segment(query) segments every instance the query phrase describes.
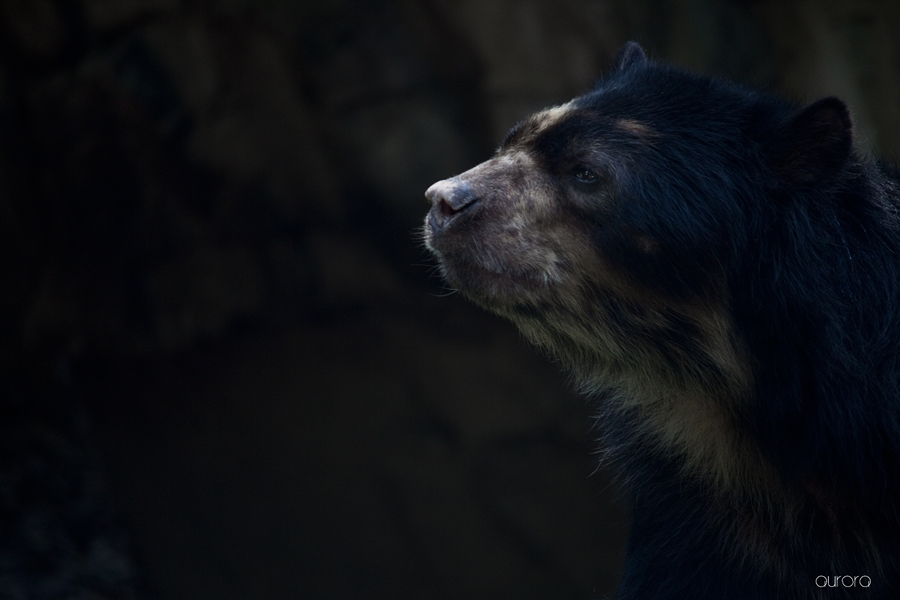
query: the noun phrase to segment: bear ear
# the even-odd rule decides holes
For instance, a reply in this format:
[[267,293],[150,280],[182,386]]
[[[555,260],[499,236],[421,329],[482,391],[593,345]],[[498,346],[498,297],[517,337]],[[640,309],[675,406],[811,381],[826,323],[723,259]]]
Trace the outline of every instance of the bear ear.
[[621,72],[625,72],[633,68],[646,65],[648,60],[644,51],[638,43],[633,41],[628,41],[619,51],[615,60],[615,70]]
[[840,100],[834,97],[827,97],[808,105],[788,123],[782,135],[780,152],[776,155],[776,167],[787,180],[793,183],[812,185],[841,168],[851,155],[853,144],[853,125],[846,105]]

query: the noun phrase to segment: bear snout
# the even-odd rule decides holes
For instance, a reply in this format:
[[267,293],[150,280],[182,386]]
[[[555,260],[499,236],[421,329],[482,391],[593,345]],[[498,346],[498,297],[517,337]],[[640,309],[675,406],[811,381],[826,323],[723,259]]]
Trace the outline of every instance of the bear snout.
[[428,218],[429,224],[435,234],[446,227],[458,216],[478,201],[473,185],[466,181],[455,177],[450,179],[440,181],[429,187],[424,194],[432,206]]

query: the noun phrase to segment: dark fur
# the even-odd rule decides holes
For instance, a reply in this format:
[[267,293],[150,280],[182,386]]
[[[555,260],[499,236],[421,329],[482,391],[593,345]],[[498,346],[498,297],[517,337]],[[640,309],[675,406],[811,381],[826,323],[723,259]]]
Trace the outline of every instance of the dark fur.
[[[625,473],[634,514],[620,599],[896,598],[900,592],[900,209],[897,175],[884,165],[867,161],[853,149],[852,126],[845,105],[831,97],[801,108],[779,98],[647,61],[639,45],[627,44],[612,73],[585,96],[531,117],[513,128],[493,159],[426,192],[433,205],[425,229],[426,243],[439,259],[446,278],[474,301],[514,321],[530,339],[569,364],[585,391],[602,399],[604,442]],[[869,576],[869,588],[817,588],[816,576]]]

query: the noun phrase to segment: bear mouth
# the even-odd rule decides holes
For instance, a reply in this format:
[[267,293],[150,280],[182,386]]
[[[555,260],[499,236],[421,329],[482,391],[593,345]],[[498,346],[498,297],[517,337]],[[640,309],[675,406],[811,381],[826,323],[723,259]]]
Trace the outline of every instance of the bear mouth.
[[545,295],[551,284],[544,275],[536,271],[517,269],[509,269],[495,261],[491,264],[485,264],[482,260],[455,253],[445,253],[436,249],[435,253],[439,260],[444,277],[451,286],[473,300],[492,307],[498,307],[520,303],[525,299]]

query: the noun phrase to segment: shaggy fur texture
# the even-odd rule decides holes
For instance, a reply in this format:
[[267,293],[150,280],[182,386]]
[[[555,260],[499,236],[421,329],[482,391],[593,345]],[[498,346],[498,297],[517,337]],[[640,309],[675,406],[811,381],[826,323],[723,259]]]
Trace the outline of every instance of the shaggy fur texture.
[[447,281],[479,305],[513,321],[529,339],[570,366],[583,390],[601,400],[606,447],[625,473],[634,519],[620,599],[896,598],[900,592],[900,222],[897,176],[887,166],[865,160],[854,150],[852,125],[845,104],[831,97],[801,108],[777,97],[650,62],[636,43],[622,49],[613,71],[588,94],[532,116],[513,127],[493,158],[459,176],[434,184],[426,194],[433,205],[425,224],[425,243],[438,258]]

